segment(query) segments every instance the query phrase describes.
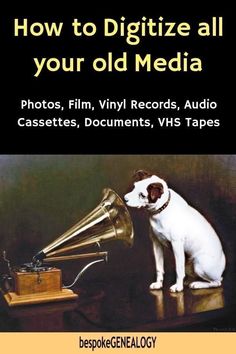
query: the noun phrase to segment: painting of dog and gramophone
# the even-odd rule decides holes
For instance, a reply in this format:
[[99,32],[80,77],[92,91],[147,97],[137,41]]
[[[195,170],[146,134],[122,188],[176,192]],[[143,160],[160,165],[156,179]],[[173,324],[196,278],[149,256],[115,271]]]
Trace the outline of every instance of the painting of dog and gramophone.
[[[6,251],[1,259],[1,282],[0,331],[98,331],[102,330],[161,331],[235,331],[235,261],[236,243],[234,235],[235,218],[233,211],[236,204],[235,183],[236,157],[232,155],[204,155],[108,156],[63,156],[4,156],[0,157],[1,175],[0,205],[2,235],[0,249]],[[73,281],[79,271],[85,267],[86,271],[77,283]],[[30,273],[38,284],[27,289]],[[58,281],[56,291],[50,283],[50,276],[54,277],[53,284]],[[73,282],[73,291],[64,285]],[[88,269],[87,264],[90,260],[93,266]]]

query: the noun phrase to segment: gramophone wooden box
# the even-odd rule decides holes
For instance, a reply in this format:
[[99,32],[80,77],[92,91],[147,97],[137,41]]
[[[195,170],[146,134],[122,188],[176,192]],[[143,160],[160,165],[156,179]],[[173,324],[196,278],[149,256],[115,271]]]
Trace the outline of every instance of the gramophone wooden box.
[[73,290],[62,288],[62,281],[61,270],[53,267],[39,271],[22,271],[22,269],[10,272],[14,282],[14,291],[10,291],[4,294],[5,299],[9,306],[13,306],[33,304],[48,302],[52,302],[70,300],[75,299],[79,296],[72,291]]

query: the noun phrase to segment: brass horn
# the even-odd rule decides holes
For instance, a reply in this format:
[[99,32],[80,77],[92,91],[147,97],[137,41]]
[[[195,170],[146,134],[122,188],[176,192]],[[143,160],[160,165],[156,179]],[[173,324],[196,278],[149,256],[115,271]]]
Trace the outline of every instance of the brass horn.
[[72,254],[70,253],[92,245],[100,245],[101,243],[113,240],[120,240],[132,247],[133,241],[133,225],[128,211],[123,201],[114,191],[109,188],[103,189],[103,198],[99,205],[80,221],[73,226],[54,241],[44,248],[33,257],[34,262],[44,262],[62,261],[72,259],[96,257],[105,257],[108,252],[101,252]]
[[[72,300],[79,296],[70,289],[74,286],[83,273],[92,265],[105,261],[107,257],[107,252],[100,251],[91,253],[81,253],[71,254],[74,252],[92,245],[100,245],[101,243],[113,240],[120,240],[132,247],[133,241],[133,228],[131,219],[128,210],[120,197],[112,190],[108,188],[103,191],[103,198],[99,205],[89,214],[50,244],[44,248],[33,257],[33,262],[23,264],[22,266],[12,268],[5,252],[3,254],[3,260],[8,263],[9,275],[0,277],[1,283],[4,283],[4,298],[9,306],[15,306],[33,304],[48,302]],[[80,258],[100,258],[93,261],[86,265],[77,275],[72,284],[66,286],[62,284],[62,275],[61,270],[53,266],[52,267],[43,262],[54,262]]]

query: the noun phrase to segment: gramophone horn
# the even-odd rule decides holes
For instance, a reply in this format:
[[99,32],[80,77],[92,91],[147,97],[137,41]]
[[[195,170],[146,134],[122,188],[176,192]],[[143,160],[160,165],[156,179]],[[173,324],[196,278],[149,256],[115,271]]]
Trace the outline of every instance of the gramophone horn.
[[[133,225],[128,211],[123,201],[113,190],[107,188],[103,190],[103,198],[99,205],[80,221],[68,230],[54,241],[44,248],[34,256],[34,261],[51,261],[55,259],[61,260],[72,259],[71,252],[92,245],[100,244],[108,241],[117,240],[121,240],[130,246],[133,244]],[[97,253],[80,254],[73,257],[82,258],[100,255],[98,251]]]

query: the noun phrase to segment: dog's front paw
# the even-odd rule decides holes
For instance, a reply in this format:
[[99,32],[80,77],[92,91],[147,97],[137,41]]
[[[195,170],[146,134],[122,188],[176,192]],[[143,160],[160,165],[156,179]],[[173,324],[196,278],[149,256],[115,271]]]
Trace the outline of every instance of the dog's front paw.
[[183,291],[183,285],[180,285],[176,283],[177,284],[175,284],[170,287],[170,291],[173,292],[179,292]]
[[161,289],[163,285],[162,281],[156,281],[158,282],[154,282],[150,285],[150,289],[153,290]]

